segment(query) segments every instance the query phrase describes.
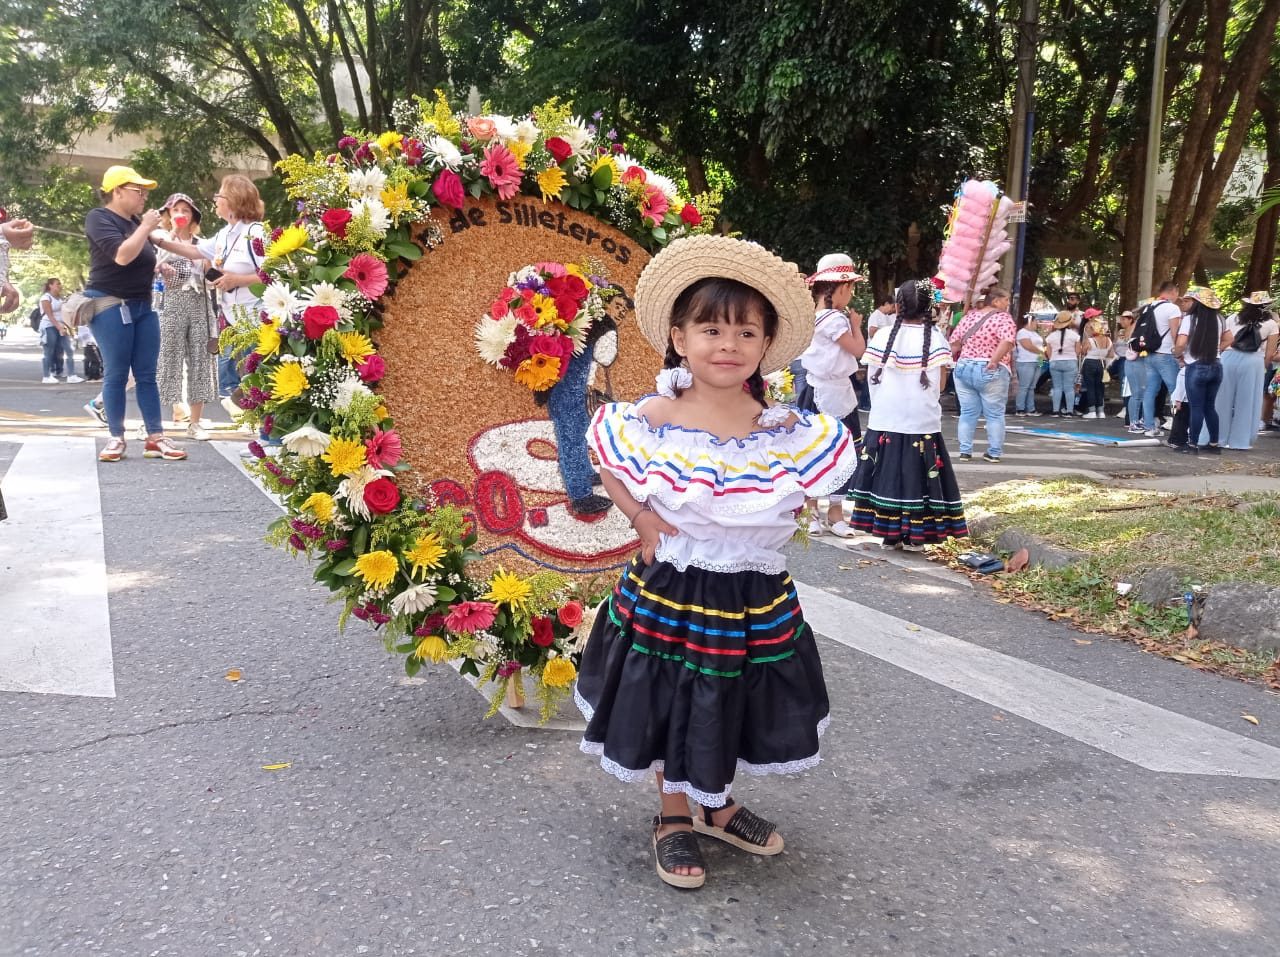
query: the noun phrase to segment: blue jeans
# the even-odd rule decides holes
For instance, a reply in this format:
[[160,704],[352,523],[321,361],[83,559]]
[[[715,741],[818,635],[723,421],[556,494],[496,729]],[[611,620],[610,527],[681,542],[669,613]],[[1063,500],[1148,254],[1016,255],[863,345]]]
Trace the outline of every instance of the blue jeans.
[[1130,360],[1126,359],[1124,369],[1125,379],[1129,387],[1128,410],[1129,424],[1134,425],[1140,422],[1147,423],[1142,417],[1142,406],[1148,378],[1148,366],[1146,356]]
[[1165,353],[1151,353],[1146,359],[1148,370],[1146,385],[1143,395],[1143,409],[1144,421],[1148,430],[1153,430],[1159,428],[1159,422],[1156,416],[1156,401],[1162,381],[1171,396],[1175,388],[1179,369],[1177,360],[1173,355]]
[[219,355],[217,362],[217,384],[220,397],[228,397],[238,387],[241,379],[237,366],[240,357],[232,355],[231,347],[227,347],[225,351]]
[[549,390],[548,411],[555,431],[560,472],[569,500],[576,501],[591,495],[593,471],[589,458],[586,436],[590,423],[587,412],[586,399],[587,384],[594,347],[571,357],[564,378]]
[[1039,365],[1038,361],[1020,361],[1015,364],[1019,383],[1015,401],[1015,412],[1035,412],[1035,389],[1038,378]]
[[1207,430],[1209,445],[1217,445],[1219,441],[1219,417],[1216,406],[1216,398],[1223,379],[1223,368],[1218,360],[1210,362],[1197,361],[1186,368],[1185,387],[1190,410],[1188,433],[1191,442],[1196,442],[1200,436],[1202,424]]
[[987,370],[987,359],[964,359],[955,368],[954,378],[961,411],[958,427],[958,443],[960,453],[971,453],[979,414],[985,418],[989,454],[996,457],[1001,456],[1005,432],[1005,411],[1009,388],[1010,374],[1002,364],[993,372]]
[[55,327],[48,327],[39,334],[42,347],[42,376],[47,378],[56,374],[56,361],[60,353],[60,345],[59,340],[63,338]]
[[124,437],[125,391],[131,370],[135,381],[137,402],[148,434],[163,433],[161,405],[156,376],[160,345],[160,322],[149,298],[126,301],[123,308],[127,308],[131,321],[126,323],[120,306],[106,309],[92,319],[91,328],[103,358],[104,370],[102,397],[110,434],[115,437]]
[[1056,413],[1063,411],[1069,413],[1073,411],[1075,404],[1074,384],[1077,368],[1074,359],[1050,361],[1049,368],[1052,382],[1051,399],[1051,412]]

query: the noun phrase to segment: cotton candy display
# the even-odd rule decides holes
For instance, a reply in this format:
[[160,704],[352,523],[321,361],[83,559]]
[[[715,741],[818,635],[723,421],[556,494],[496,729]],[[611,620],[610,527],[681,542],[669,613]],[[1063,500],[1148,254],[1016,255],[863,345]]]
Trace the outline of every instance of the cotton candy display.
[[1000,259],[1013,246],[1007,235],[1007,226],[1014,203],[991,181],[967,180],[959,189],[949,217],[947,232],[940,257],[938,275],[944,282],[943,296],[948,300],[970,304],[982,290],[994,284],[1000,268]]

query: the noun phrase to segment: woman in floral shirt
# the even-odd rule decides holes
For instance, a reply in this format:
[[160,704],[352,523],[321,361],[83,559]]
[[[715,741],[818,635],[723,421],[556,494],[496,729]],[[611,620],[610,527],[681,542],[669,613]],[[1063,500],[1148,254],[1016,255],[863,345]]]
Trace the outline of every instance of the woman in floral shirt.
[[960,460],[971,460],[978,415],[984,416],[988,447],[982,458],[990,462],[998,462],[1001,456],[1005,431],[1005,413],[1012,374],[1010,358],[1016,335],[1016,325],[1008,310],[1010,295],[1006,289],[994,288],[985,292],[979,304],[965,315],[952,333],[950,341],[957,360],[954,377],[960,412],[958,431],[959,456]]

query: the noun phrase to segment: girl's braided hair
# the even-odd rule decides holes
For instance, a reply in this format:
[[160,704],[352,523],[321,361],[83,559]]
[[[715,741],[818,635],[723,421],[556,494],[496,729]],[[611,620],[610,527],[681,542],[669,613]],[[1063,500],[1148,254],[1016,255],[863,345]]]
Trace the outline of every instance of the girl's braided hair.
[[[934,285],[929,279],[908,281],[897,288],[894,299],[898,311],[884,350],[885,363],[889,358],[902,321],[922,321],[924,325],[921,364],[920,381],[922,388],[928,390],[931,384],[927,373],[933,327],[931,316],[934,294]],[[879,384],[885,366],[881,364],[870,379],[874,384]]]
[[842,283],[838,282],[831,282],[822,281],[811,284],[810,289],[815,305],[820,305],[828,309],[833,308],[833,295]]
[[[716,277],[707,277],[695,282],[680,293],[672,307],[671,328],[685,329],[692,325],[701,325],[723,321],[731,325],[741,324],[753,309],[762,317],[765,337],[770,340],[775,338],[779,322],[777,312],[769,299],[752,287],[732,279]],[[745,382],[751,395],[762,407],[767,407],[765,382],[758,366]],[[678,368],[683,362],[669,335],[664,360],[664,368]]]

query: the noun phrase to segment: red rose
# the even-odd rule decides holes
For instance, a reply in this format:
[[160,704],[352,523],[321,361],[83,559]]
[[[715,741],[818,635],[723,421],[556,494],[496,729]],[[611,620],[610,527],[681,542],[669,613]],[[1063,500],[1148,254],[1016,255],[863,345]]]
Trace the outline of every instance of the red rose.
[[385,374],[385,362],[380,355],[375,354],[367,357],[357,365],[357,372],[363,383],[375,383],[381,380]]
[[304,333],[308,339],[318,340],[329,330],[335,328],[339,320],[339,315],[335,307],[324,305],[306,307],[303,314]]
[[562,372],[566,369],[573,352],[573,341],[568,335],[536,335],[529,338],[528,346],[530,354],[539,354],[554,357],[560,359]]
[[380,477],[366,485],[363,491],[363,495],[365,503],[373,514],[388,514],[396,508],[400,500],[400,493],[397,486],[390,478]]
[[569,601],[559,609],[558,616],[561,623],[567,627],[574,628],[581,624],[584,614],[582,604],[576,601]]
[[586,284],[581,277],[573,274],[566,274],[565,276],[549,278],[545,284],[547,291],[553,298],[558,299],[569,297],[581,301],[587,297],[588,291]]
[[700,213],[694,205],[690,203],[685,205],[681,211],[680,216],[683,222],[692,227],[696,227],[702,223],[702,218]]
[[550,617],[541,616],[532,618],[532,642],[540,647],[549,647],[554,643],[553,623]]
[[449,169],[445,169],[440,171],[432,187],[432,191],[441,203],[455,209],[460,209],[465,203],[465,192],[461,180],[456,173]]
[[344,208],[329,208],[321,216],[322,223],[330,233],[340,238],[345,238],[348,224],[352,218],[351,212]]
[[545,144],[546,148],[552,155],[557,163],[560,164],[573,155],[574,149],[565,139],[558,137],[552,137],[547,140]]
[[634,181],[644,184],[647,180],[647,175],[644,169],[634,165],[628,167],[621,177],[622,184],[629,184]]

